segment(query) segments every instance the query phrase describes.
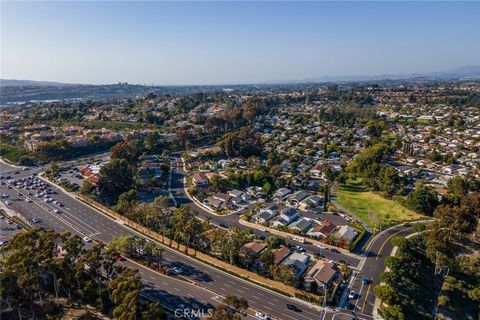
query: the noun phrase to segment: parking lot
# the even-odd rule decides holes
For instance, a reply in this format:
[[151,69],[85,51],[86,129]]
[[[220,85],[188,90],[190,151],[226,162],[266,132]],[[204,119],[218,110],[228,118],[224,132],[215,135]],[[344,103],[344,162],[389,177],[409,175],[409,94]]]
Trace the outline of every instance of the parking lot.
[[58,182],[63,184],[67,184],[74,190],[75,190],[82,186],[84,179],[85,178],[81,175],[80,170],[78,167],[75,166],[70,168],[66,169],[55,176],[55,178]]

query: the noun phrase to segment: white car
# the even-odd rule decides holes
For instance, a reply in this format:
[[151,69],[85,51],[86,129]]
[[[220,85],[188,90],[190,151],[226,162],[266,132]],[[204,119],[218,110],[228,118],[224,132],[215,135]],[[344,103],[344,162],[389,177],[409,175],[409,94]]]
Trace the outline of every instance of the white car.
[[2,198],[6,198],[10,196],[9,195],[4,193],[3,195],[2,193]]
[[268,316],[260,312],[256,312],[255,315],[258,319],[266,320],[271,319]]
[[32,201],[30,198],[26,198],[25,200],[27,203],[31,203]]
[[10,205],[13,203],[10,201],[6,201],[5,203],[6,205]]
[[54,209],[53,212],[57,214],[58,214],[62,212],[58,209]]
[[86,236],[82,238],[84,242],[85,241],[87,243],[91,243],[92,241],[92,239],[87,236]]
[[327,248],[327,247],[319,245],[317,245],[318,248],[322,250],[326,250]]
[[355,293],[356,292],[352,290],[349,294],[349,299],[356,299],[354,298],[358,295]]
[[33,218],[32,221],[34,223],[39,223],[42,221],[38,218]]

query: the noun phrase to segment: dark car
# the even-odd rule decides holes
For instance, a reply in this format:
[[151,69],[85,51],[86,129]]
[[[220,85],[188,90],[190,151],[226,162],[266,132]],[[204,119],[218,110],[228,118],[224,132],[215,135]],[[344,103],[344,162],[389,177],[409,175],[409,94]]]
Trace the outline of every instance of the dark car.
[[301,312],[301,310],[296,306],[292,304],[287,304],[287,308],[290,310],[297,312]]
[[228,228],[228,226],[222,223],[219,225],[219,226],[223,228]]
[[329,251],[336,253],[340,253],[339,252],[337,249],[333,248]]
[[366,285],[370,283],[371,281],[368,277],[364,276],[366,277],[363,277],[362,282],[362,284]]

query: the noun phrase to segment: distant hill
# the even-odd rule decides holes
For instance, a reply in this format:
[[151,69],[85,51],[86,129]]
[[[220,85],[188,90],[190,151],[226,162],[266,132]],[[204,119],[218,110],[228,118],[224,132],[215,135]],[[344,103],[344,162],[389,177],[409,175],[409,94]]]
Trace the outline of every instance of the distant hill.
[[0,79],[0,87],[9,86],[25,86],[46,87],[51,86],[58,87],[62,87],[78,85],[79,84],[65,83],[58,82],[44,81],[24,80],[6,79]]
[[[87,84],[77,84],[45,81],[17,80],[0,79],[0,104],[37,100],[45,100],[89,98],[95,99],[114,98],[122,98],[143,96],[151,92],[157,94],[183,95],[194,93],[219,92],[223,90],[225,86],[217,85],[168,86],[154,86],[134,85],[126,83],[97,85]],[[456,69],[445,71],[420,74],[387,74],[367,76],[355,76],[351,75],[339,76],[325,76],[295,80],[284,80],[268,81],[254,84],[236,85],[227,86],[236,90],[248,92],[265,89],[276,90],[283,87],[304,86],[319,83],[362,82],[391,82],[415,80],[427,81],[434,80],[453,80],[480,79],[480,66],[463,66]]]
[[301,80],[275,80],[264,82],[265,83],[311,83],[334,82],[351,82],[372,81],[395,80],[404,80],[422,78],[434,80],[470,79],[480,79],[480,66],[472,65],[470,66],[463,66],[452,70],[426,73],[410,73],[388,74],[383,74],[367,76],[355,75],[328,76],[324,76],[300,79]]

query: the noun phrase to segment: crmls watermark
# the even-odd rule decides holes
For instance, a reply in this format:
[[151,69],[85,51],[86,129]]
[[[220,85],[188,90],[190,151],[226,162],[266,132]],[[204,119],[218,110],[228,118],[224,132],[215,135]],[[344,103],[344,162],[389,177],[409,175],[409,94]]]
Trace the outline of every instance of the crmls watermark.
[[201,318],[199,319],[206,318],[211,318],[213,315],[213,309],[210,309],[204,310],[184,308],[185,309],[175,309],[174,313],[175,317],[182,318],[190,319],[191,318],[196,319]]

